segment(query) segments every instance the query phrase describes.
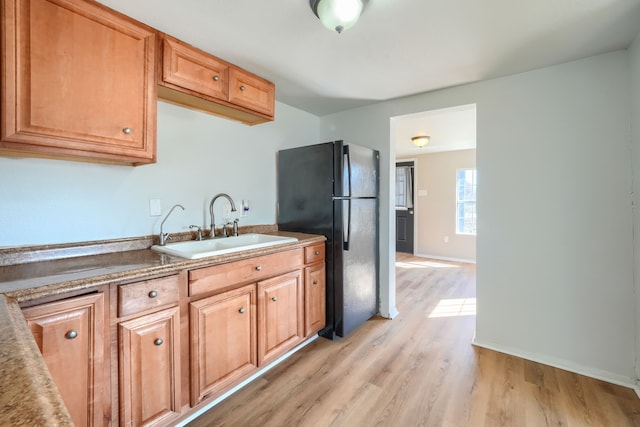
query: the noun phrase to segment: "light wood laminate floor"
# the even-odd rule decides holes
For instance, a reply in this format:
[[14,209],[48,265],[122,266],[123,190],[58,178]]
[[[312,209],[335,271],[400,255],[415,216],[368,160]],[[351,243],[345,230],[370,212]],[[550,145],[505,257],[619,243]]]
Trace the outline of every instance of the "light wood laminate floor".
[[334,341],[319,339],[212,409],[190,424],[194,427],[205,426],[403,426],[514,426],[518,427],[561,426],[640,426],[640,401],[633,390],[471,345],[475,324],[475,265],[438,261],[398,254],[396,263],[398,316],[393,320],[373,318],[347,338]]

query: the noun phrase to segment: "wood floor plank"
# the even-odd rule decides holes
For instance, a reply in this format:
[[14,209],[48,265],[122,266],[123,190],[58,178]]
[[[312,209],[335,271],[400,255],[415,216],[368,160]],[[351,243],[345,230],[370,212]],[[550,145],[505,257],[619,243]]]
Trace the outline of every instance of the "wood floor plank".
[[490,350],[471,345],[475,326],[475,265],[440,261],[398,254],[396,267],[398,316],[392,320],[374,317],[347,337],[333,341],[318,339],[284,362],[192,422],[191,427],[216,426],[357,427],[361,426],[396,427],[430,426],[443,427],[640,426],[640,401],[633,390]]

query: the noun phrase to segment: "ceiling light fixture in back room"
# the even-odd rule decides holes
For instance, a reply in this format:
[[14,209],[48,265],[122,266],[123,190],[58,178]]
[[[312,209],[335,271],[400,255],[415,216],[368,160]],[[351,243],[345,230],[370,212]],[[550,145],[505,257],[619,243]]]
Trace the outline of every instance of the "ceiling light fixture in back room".
[[421,148],[428,144],[430,140],[430,136],[416,136],[411,138],[412,142],[419,148]]
[[340,33],[354,26],[358,20],[368,0],[310,0],[310,6],[314,13],[320,20],[325,27]]

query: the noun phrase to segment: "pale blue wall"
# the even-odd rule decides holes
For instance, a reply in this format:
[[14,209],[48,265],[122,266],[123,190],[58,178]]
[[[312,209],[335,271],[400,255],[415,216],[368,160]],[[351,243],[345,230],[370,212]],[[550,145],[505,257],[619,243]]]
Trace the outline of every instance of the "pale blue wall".
[[161,217],[149,217],[149,199],[161,199],[164,215],[173,204],[180,203],[186,208],[185,212],[175,211],[165,225],[169,231],[181,231],[190,224],[204,225],[209,223],[207,204],[216,193],[227,192],[238,202],[243,199],[251,200],[250,216],[241,219],[240,224],[274,224],[276,220],[276,151],[282,147],[318,143],[318,117],[277,102],[276,121],[252,127],[162,102],[158,102],[158,160],[157,164],[134,167],[40,159],[0,157],[0,246],[12,246],[86,241],[158,234]]
[[474,103],[477,107],[477,168],[482,179],[478,189],[477,286],[477,319],[476,342],[481,345],[617,382],[631,384],[634,376],[634,352],[633,251],[631,195],[629,56],[625,50],[516,75],[390,101],[321,118],[320,139],[344,138],[381,149],[383,205],[381,250],[382,296],[383,310],[394,311],[395,303],[393,204],[389,192],[393,185],[394,150],[390,143],[390,117]]
[[[631,77],[632,119],[631,137],[633,154],[633,176],[634,198],[634,228],[636,236],[640,236],[640,199],[638,196],[640,193],[640,32],[629,49]],[[640,378],[640,267],[640,238],[636,237],[634,241],[635,286],[636,322],[636,328],[635,332],[636,336],[636,378]]]

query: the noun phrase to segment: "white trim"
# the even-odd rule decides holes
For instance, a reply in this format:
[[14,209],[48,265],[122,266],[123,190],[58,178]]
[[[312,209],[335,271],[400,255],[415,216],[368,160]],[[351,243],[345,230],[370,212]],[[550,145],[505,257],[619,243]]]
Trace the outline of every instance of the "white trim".
[[445,261],[458,262],[465,263],[476,264],[476,260],[474,259],[466,259],[450,257],[441,256],[437,255],[421,254],[414,254],[414,256],[418,257],[434,259]]
[[381,312],[379,313],[381,317],[388,319],[393,319],[400,314],[396,307],[392,307],[390,312],[388,313],[383,313]]
[[562,359],[551,358],[545,355],[530,353],[489,343],[484,343],[477,340],[474,333],[472,345],[507,354],[528,360],[593,378],[632,389],[640,396],[640,390],[632,378],[606,371],[601,370],[586,366],[580,365],[568,360]]
[[181,427],[192,421],[238,391],[239,390],[278,365],[292,355],[318,338],[317,334],[307,340],[268,365],[262,368],[246,379],[211,402],[198,409],[197,411],[190,415],[185,419],[179,421],[176,425],[177,427]]

